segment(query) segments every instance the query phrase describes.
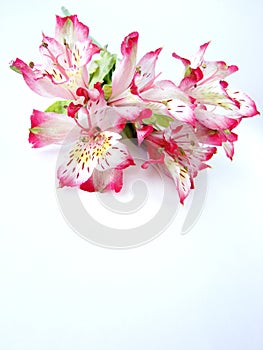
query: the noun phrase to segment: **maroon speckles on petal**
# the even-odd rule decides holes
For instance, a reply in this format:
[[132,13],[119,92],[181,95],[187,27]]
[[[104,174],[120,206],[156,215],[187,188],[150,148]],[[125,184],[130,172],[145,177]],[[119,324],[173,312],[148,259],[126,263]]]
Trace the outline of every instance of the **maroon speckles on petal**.
[[73,159],[72,159],[67,163],[67,167],[68,166],[72,163]]

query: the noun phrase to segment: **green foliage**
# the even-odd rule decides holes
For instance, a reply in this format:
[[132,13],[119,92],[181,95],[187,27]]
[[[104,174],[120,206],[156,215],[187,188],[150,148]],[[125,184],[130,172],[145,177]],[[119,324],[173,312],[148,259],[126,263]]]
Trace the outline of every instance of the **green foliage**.
[[115,67],[116,63],[117,56],[116,54],[112,54],[104,48],[101,52],[100,55],[100,59],[96,60],[94,60],[91,64],[89,69],[90,79],[89,85],[92,87],[98,82],[110,85],[111,81],[112,73]]
[[167,128],[169,125],[173,120],[172,118],[166,115],[157,114],[153,114],[150,118],[143,119],[143,123],[147,125],[151,124],[152,125],[158,130],[160,129]]
[[63,6],[62,5],[61,10],[64,16],[70,16],[71,15],[67,8]]
[[66,114],[67,112],[67,110],[66,109],[70,102],[70,101],[65,100],[63,101],[57,101],[48,107],[45,111],[46,112],[54,112],[60,114]]

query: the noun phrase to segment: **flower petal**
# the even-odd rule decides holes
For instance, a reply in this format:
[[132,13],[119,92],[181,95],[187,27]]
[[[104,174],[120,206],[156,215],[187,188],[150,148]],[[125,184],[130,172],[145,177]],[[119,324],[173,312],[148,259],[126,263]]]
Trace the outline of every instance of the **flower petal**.
[[209,82],[203,85],[202,84],[198,85],[189,91],[190,95],[195,98],[195,103],[206,104],[210,105],[219,106],[229,110],[236,109],[236,103],[228,94],[224,86],[223,82],[216,81],[210,82]]
[[73,15],[71,16],[66,16],[64,17],[56,16],[56,24],[55,33],[57,40],[59,40],[63,45],[66,40],[66,42],[71,49],[76,41],[83,42],[87,40],[89,35],[89,28],[85,25],[79,21],[77,15]]
[[243,117],[252,117],[258,114],[260,114],[259,113],[256,106],[254,101],[247,95],[244,93],[240,91],[234,91],[234,92],[227,90],[229,96],[239,103],[239,115]]
[[65,159],[64,164],[60,165],[57,172],[57,176],[59,180],[60,187],[69,186],[71,187],[78,186],[89,179],[95,167],[95,149],[93,149],[93,143],[88,141],[88,139],[82,138],[77,141],[71,148],[69,153]]
[[144,90],[147,90],[151,86],[155,79],[156,78],[155,73],[155,65],[162,48],[158,48],[157,50],[149,52],[142,57],[142,59],[138,62],[135,76],[134,77],[133,83],[137,88],[140,92]]
[[226,154],[229,159],[230,157],[230,160],[232,160],[234,155],[234,146],[233,142],[225,141],[227,142],[223,142],[222,144]]
[[204,55],[208,46],[210,43],[210,41],[201,45],[198,51],[194,57],[191,61],[191,67],[195,69],[196,68],[200,66],[202,64]]
[[[210,129],[219,130],[231,129],[239,124],[240,121],[236,119],[232,119],[225,116],[224,114],[221,114],[215,110],[216,111],[211,111],[198,107],[195,110],[196,119],[197,119],[199,123]],[[225,111],[223,109],[222,113]]]
[[66,99],[70,99],[75,98],[70,91],[64,88],[60,85],[54,84],[50,78],[49,78],[46,73],[46,77],[40,70],[33,69],[23,61],[18,58],[10,64],[20,70],[26,83],[33,91],[42,96],[47,97],[60,97]]
[[69,153],[66,157],[64,162],[58,169],[58,176],[61,187],[66,186],[72,186],[70,187],[78,186],[87,181],[91,176],[95,168],[100,171],[104,171],[108,169],[114,169],[121,170],[134,163],[125,145],[119,143],[120,135],[112,132],[106,131],[91,137],[87,136],[80,138],[78,142],[71,148]]
[[[31,125],[29,137],[29,141],[34,148],[38,148],[52,144],[61,144],[64,140],[67,135],[71,132],[76,125],[74,121],[70,118],[65,115],[51,112],[42,112],[37,110],[33,110],[31,117]],[[76,129],[75,133],[71,133],[71,138],[75,138],[79,134],[79,130]]]
[[105,192],[111,190],[115,190],[113,191],[118,192],[122,189],[123,183],[123,170],[109,169],[105,171],[99,171],[95,168],[92,175],[86,182],[80,185],[80,189],[89,192]]
[[[128,150],[127,146],[119,142],[113,145],[107,149],[107,151],[102,154],[100,158],[98,158],[96,166],[96,169],[100,171],[104,171],[106,169],[112,168],[116,169],[121,170],[131,165],[135,165],[135,164]],[[108,132],[104,132],[104,135],[107,135],[107,137],[111,137],[114,133]]]
[[[191,102],[190,98],[172,82],[168,80],[162,80],[154,83],[154,87],[142,93],[141,96],[146,104],[147,107],[153,109],[153,112],[167,115],[172,117],[178,120],[183,121],[194,126],[195,124],[195,115],[193,110],[195,106]],[[159,104],[153,104],[150,102],[159,102]]]
[[171,99],[171,100],[167,102],[167,107],[170,115],[176,119],[183,122],[190,124],[195,127],[195,124],[196,120],[194,112],[190,106],[182,101],[178,99]]
[[121,94],[127,90],[131,83],[135,73],[137,50],[137,45],[139,36],[138,32],[133,32],[124,38],[121,46],[121,50],[123,57],[121,61],[117,66],[113,74],[112,79],[112,93],[109,101],[113,101],[113,100],[118,98]]
[[180,201],[181,205],[182,204],[189,193],[191,188],[191,180],[189,174],[186,169],[182,166],[180,166],[178,162],[170,156],[166,154],[165,155],[164,160],[164,164],[165,164],[170,174],[174,181],[179,195]]

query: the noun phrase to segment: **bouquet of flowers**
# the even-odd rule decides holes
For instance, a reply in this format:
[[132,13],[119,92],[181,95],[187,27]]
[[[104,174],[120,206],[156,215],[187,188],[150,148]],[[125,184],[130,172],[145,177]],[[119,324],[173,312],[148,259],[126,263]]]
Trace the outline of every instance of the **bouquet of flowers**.
[[59,99],[44,111],[32,110],[29,141],[35,149],[53,144],[63,144],[67,140],[68,151],[65,159],[56,171],[60,186],[76,187],[88,192],[113,190],[119,192],[123,187],[123,169],[136,164],[127,146],[122,140],[125,137],[136,139],[138,145],[146,148],[148,158],[141,167],[146,168],[151,164],[155,164],[163,170],[166,175],[173,179],[182,204],[194,185],[194,179],[200,170],[208,167],[207,162],[216,152],[218,147],[223,147],[227,156],[232,159],[234,152],[234,143],[238,137],[233,131],[244,117],[251,117],[259,114],[254,101],[243,92],[228,87],[227,76],[237,71],[239,67],[220,61],[205,61],[204,55],[209,43],[203,44],[195,56],[190,60],[172,52],[173,60],[180,60],[184,66],[184,73],[179,84],[169,80],[160,80],[160,74],[155,72],[156,63],[161,52],[161,48],[148,52],[141,58],[137,59],[138,32],[129,33],[121,43],[121,57],[110,53],[106,46],[102,47],[89,35],[89,28],[78,20],[77,14],[63,17],[56,16],[55,38],[44,35],[39,49],[42,57],[42,63],[31,62],[28,64],[18,58],[10,63],[11,68],[22,75],[27,85],[36,93],[42,96]]

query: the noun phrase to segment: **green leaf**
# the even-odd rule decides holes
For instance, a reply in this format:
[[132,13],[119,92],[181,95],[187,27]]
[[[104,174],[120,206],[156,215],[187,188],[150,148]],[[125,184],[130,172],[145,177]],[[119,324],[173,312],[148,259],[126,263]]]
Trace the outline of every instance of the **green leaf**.
[[129,123],[128,123],[124,126],[126,127],[122,130],[121,134],[124,139],[128,138],[129,139],[136,139],[137,137],[136,129],[135,128],[133,124]]
[[143,119],[142,118],[143,123],[147,125],[152,124],[153,126],[156,122],[156,118],[154,114],[149,118]]
[[70,13],[66,7],[62,6],[61,9],[62,12],[64,16],[70,16]]
[[105,49],[101,52],[101,58],[92,62],[89,70],[90,78],[90,84],[89,82],[90,87],[92,87],[98,82],[103,83],[107,83],[107,84],[111,83],[111,78],[112,72],[115,66],[116,62],[117,55],[116,54],[112,54]]
[[154,114],[149,118],[145,119],[143,119],[143,123],[147,125],[151,124],[151,125],[155,126],[156,129],[165,128],[167,128],[169,125],[173,120],[172,118],[166,115]]
[[156,115],[156,124],[162,127],[167,128],[169,126],[170,122],[174,121],[173,120],[173,118],[169,117],[170,116],[156,114],[155,117]]
[[48,107],[45,111],[46,112],[54,112],[60,114],[67,114],[67,112],[66,108],[69,104],[71,101],[64,100],[62,101],[57,101]]

